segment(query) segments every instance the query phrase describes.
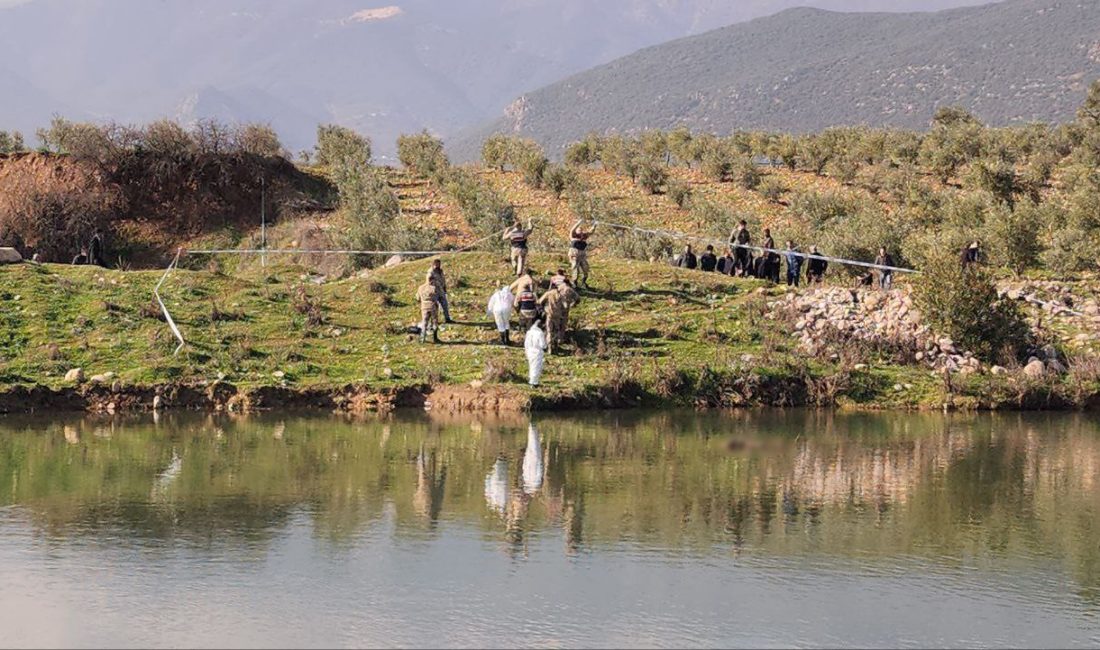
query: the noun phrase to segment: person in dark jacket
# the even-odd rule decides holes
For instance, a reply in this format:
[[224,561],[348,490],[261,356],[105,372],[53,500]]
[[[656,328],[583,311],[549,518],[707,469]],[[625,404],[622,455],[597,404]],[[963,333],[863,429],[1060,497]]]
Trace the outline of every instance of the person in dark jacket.
[[690,244],[685,247],[685,251],[678,257],[676,265],[681,268],[692,269],[696,269],[698,265],[697,258],[692,249]]
[[[883,290],[888,290],[892,289],[893,270],[889,268],[878,268],[877,272],[879,283],[879,288]],[[885,247],[880,247],[878,255],[875,260],[875,264],[881,267],[891,267],[895,266],[893,258],[887,251]]]
[[[807,280],[808,284],[818,284],[823,283],[824,276],[829,263],[825,260],[812,257],[807,260]],[[810,247],[809,255],[820,255],[818,248],[815,245]]]
[[89,263],[102,267],[107,267],[106,263],[103,257],[103,238],[100,230],[95,230],[88,247],[88,253]]
[[731,249],[727,248],[725,254],[718,259],[716,272],[726,275],[732,275],[734,271],[735,259]]
[[966,269],[981,262],[981,251],[980,242],[976,240],[962,249],[960,256],[961,268]]
[[700,256],[698,261],[701,270],[705,272],[713,272],[716,270],[718,259],[714,252],[714,247],[711,245],[707,245],[704,253]]
[[736,275],[745,275],[749,267],[750,259],[750,251],[748,247],[752,241],[751,235],[747,227],[747,223],[743,218],[739,223],[737,228],[731,233],[729,242],[734,251],[736,263]]
[[779,254],[775,251],[776,245],[769,228],[765,228],[763,247],[767,250],[763,253],[765,260],[765,271],[764,278],[768,279],[777,284],[779,283],[779,279],[781,259]]
[[804,257],[792,241],[788,239],[786,252],[787,270],[787,286],[799,286],[800,282],[801,272]]

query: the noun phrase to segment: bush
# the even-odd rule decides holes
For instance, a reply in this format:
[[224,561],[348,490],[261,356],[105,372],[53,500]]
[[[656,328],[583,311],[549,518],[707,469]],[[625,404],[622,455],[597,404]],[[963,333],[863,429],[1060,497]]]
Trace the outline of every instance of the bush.
[[506,136],[497,134],[490,137],[483,143],[482,152],[482,160],[486,167],[497,169],[499,171],[504,171],[509,159],[509,151],[510,139]]
[[997,289],[989,273],[983,267],[972,267],[962,270],[954,251],[946,251],[930,258],[914,284],[915,303],[930,326],[936,331],[951,338],[956,344],[989,362],[1006,362],[1019,357],[1027,345],[1028,329],[1015,303],[998,297]]
[[518,162],[518,168],[522,173],[524,181],[528,186],[534,189],[539,189],[543,187],[546,173],[549,167],[549,160],[539,152],[533,152],[526,155]]
[[407,168],[424,177],[435,177],[449,167],[449,162],[444,152],[443,142],[425,130],[419,134],[399,136],[397,143],[399,161]]
[[1037,263],[1041,248],[1033,226],[1044,221],[1042,211],[1038,206],[1029,202],[1018,203],[1014,209],[1003,206],[987,220],[984,238],[987,242],[991,262],[1009,269],[1018,274]]
[[474,232],[482,237],[501,232],[514,221],[515,213],[513,206],[506,201],[505,197],[472,173],[464,169],[451,169],[444,184],[444,189],[458,204]]
[[771,177],[767,177],[762,180],[757,189],[762,196],[772,202],[779,202],[788,189],[782,181],[777,178]]
[[667,184],[667,193],[669,197],[679,208],[684,209],[691,203],[692,191],[690,185],[680,182],[674,181]]
[[317,143],[315,149],[315,160],[318,165],[334,167],[340,167],[352,165],[369,165],[372,157],[371,144],[369,139],[348,128],[331,124],[329,125],[319,125],[317,131]]
[[666,168],[662,163],[652,159],[646,159],[639,164],[637,176],[637,183],[650,194],[659,194],[668,180],[668,173]]
[[701,170],[708,179],[718,182],[725,182],[733,172],[734,166],[734,158],[732,152],[723,144],[719,142],[708,146],[702,155]]
[[743,158],[735,163],[731,170],[731,175],[734,181],[742,188],[751,191],[756,189],[760,183],[763,176],[751,158]]
[[567,167],[560,165],[551,165],[544,174],[543,179],[544,186],[554,194],[556,198],[560,198],[565,191],[577,182],[577,177],[575,172]]
[[820,228],[834,219],[851,215],[859,211],[860,206],[858,201],[839,192],[820,192],[812,190],[804,192],[796,192],[791,199],[790,210],[795,216],[808,222],[815,228]]

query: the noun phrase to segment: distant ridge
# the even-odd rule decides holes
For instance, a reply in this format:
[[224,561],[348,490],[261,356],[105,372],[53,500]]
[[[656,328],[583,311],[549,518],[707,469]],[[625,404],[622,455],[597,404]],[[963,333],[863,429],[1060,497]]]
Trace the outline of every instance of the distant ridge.
[[772,16],[651,47],[522,96],[501,119],[456,138],[452,150],[460,158],[476,156],[480,141],[493,132],[517,133],[540,141],[552,156],[588,132],[629,131],[680,126],[726,134],[735,129],[770,129],[802,132],[849,124],[919,128],[927,126],[937,106],[957,103],[993,125],[1071,119],[1091,80],[1100,77],[1100,0],[1010,0],[1004,3],[929,13],[839,13],[813,9],[791,9]]

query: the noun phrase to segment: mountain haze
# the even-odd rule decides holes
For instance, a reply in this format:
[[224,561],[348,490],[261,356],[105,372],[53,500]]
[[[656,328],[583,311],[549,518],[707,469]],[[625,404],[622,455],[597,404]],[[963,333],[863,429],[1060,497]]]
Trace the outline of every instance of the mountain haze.
[[[492,120],[518,95],[644,47],[801,4],[806,0],[477,0],[325,0],[31,0],[20,5],[0,0],[0,129],[32,132],[57,112],[69,118],[139,122],[168,116],[188,121],[201,117],[272,122],[292,149],[311,146],[317,122],[338,122],[371,135],[380,151],[391,149],[396,134],[427,128],[444,136]],[[974,0],[813,0],[808,4],[845,9],[905,9],[973,4]]]
[[797,9],[649,48],[523,96],[496,123],[460,138],[455,148],[463,157],[476,155],[476,144],[491,132],[517,133],[541,141],[553,155],[588,132],[629,131],[680,126],[726,134],[736,129],[815,130],[847,123],[923,129],[939,105],[962,105],[992,124],[1071,119],[1091,81],[1100,77],[1100,0],[1011,0],[1000,4],[930,13],[840,13],[811,9]]

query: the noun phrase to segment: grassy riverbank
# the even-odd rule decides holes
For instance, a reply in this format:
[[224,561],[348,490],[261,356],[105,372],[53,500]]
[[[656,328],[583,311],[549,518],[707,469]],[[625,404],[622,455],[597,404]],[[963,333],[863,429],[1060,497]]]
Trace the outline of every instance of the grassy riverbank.
[[[573,314],[571,345],[549,360],[541,390],[527,388],[522,348],[501,348],[483,309],[488,293],[509,277],[507,260],[499,253],[466,253],[446,259],[455,324],[443,329],[443,345],[421,344],[405,330],[418,316],[412,296],[428,265],[422,260],[340,281],[316,283],[303,266],[286,264],[230,275],[206,271],[176,271],[162,291],[189,344],[174,357],[175,341],[151,298],[159,272],[121,272],[82,267],[22,265],[0,268],[0,380],[10,395],[32,388],[39,391],[38,408],[49,406],[48,395],[87,396],[87,407],[149,408],[155,387],[188,387],[192,394],[242,395],[241,409],[263,394],[262,407],[300,400],[315,405],[349,406],[350,397],[420,395],[454,408],[541,409],[665,404],[707,406],[834,404],[876,408],[939,408],[950,400],[960,407],[1042,406],[1033,393],[1041,387],[1008,385],[1011,378],[977,375],[946,382],[924,367],[897,365],[870,357],[853,368],[851,361],[806,358],[767,309],[767,299],[786,290],[759,282],[675,269],[666,265],[599,258],[594,261],[594,287]],[[1049,397],[1056,386],[1048,382],[1046,406],[1091,402],[1092,386],[1080,387],[1077,400]],[[542,271],[558,265],[562,260],[537,255],[533,265]],[[87,381],[81,386],[64,378],[74,368],[82,369]],[[368,408],[383,400],[358,401]],[[188,405],[204,405],[204,400],[188,399]],[[10,398],[4,408],[19,410]]]

